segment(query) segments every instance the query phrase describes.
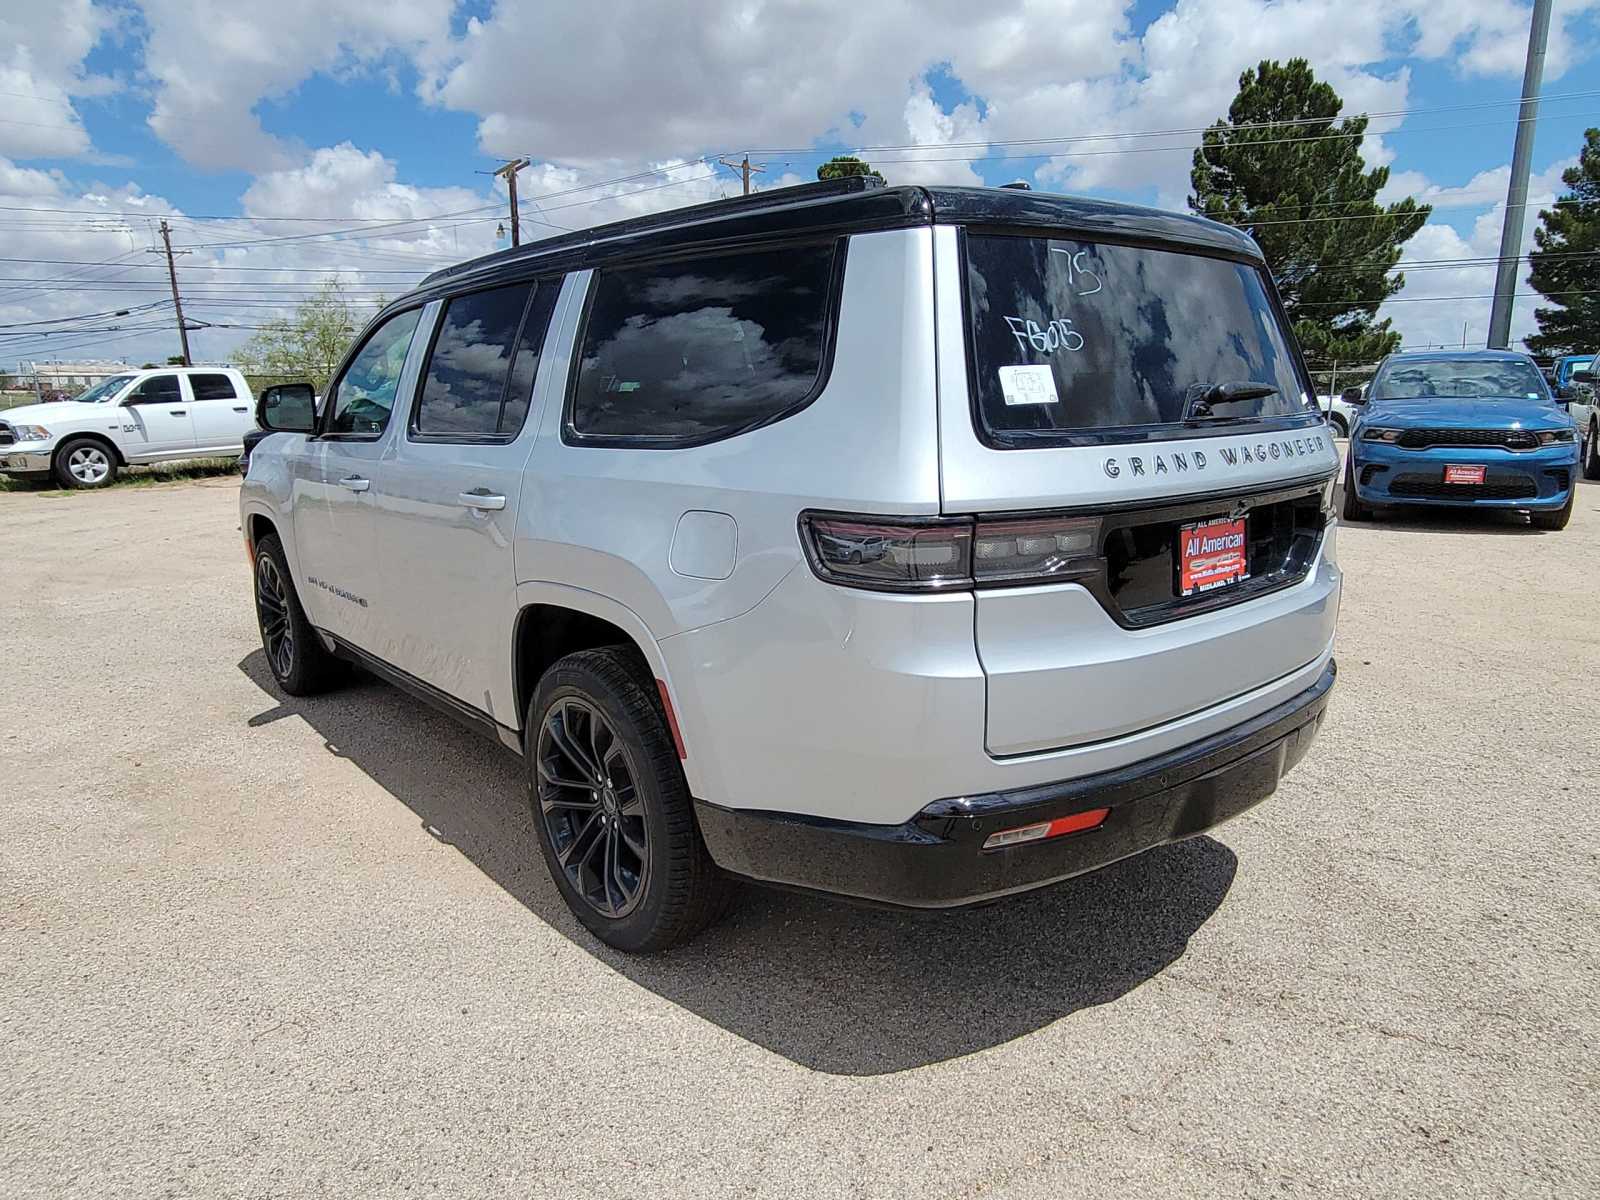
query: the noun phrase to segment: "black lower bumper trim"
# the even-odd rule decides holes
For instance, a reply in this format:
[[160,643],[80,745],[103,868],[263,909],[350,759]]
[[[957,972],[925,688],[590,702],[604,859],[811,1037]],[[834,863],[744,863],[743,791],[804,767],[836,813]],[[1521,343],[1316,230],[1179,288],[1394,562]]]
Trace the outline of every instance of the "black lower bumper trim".
[[[1038,887],[1099,868],[1136,853],[1203,832],[1255,805],[1274,791],[1280,778],[1304,756],[1321,722],[1336,675],[1332,661],[1314,685],[1289,700],[1233,728],[1152,759],[1083,778],[1010,791],[938,800],[902,825],[866,824],[775,812],[727,809],[696,800],[697,816],[710,854],[723,869],[756,881],[904,907],[956,907]],[[1090,831],[988,851],[981,848],[990,834],[1099,808],[1111,810],[1102,825]]]

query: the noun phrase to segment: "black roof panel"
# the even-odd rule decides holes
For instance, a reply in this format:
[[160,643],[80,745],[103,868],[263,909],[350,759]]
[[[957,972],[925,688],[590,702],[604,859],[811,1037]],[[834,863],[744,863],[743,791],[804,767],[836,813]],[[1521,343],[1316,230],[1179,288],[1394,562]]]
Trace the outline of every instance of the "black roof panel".
[[1096,199],[1000,188],[888,187],[874,179],[858,177],[803,185],[660,212],[541,240],[457,264],[429,274],[413,294],[453,290],[466,283],[476,286],[535,273],[583,269],[612,259],[813,234],[865,232],[938,223],[1047,229],[1129,240],[1168,243],[1261,259],[1257,244],[1243,232],[1200,217]]

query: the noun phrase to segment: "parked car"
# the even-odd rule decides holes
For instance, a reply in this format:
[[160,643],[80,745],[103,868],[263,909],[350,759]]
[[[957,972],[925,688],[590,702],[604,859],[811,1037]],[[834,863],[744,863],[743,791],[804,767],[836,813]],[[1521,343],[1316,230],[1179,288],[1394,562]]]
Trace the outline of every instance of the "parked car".
[[282,690],[297,696],[337,683],[341,659],[362,664],[523,755],[543,857],[568,905],[599,938],[626,951],[656,950],[688,937],[719,913],[733,877],[903,906],[945,908],[1027,891],[1206,829],[1262,800],[1308,749],[1330,693],[1340,584],[1330,517],[1339,459],[1259,249],[1247,235],[1194,216],[1002,189],[890,188],[854,178],[698,206],[539,242],[436,273],[376,317],[336,373],[314,421],[310,384],[263,390],[257,444],[240,495],[266,663]]
[[1487,350],[1396,354],[1383,361],[1363,399],[1346,392],[1346,400],[1363,405],[1351,437],[1344,485],[1343,516],[1348,520],[1366,520],[1390,505],[1437,505],[1528,510],[1533,525],[1554,531],[1565,527],[1571,517],[1578,460],[1577,430],[1564,405],[1556,400],[1534,361],[1523,353]]
[[15,477],[43,479],[53,476],[64,488],[90,488],[110,485],[121,467],[239,453],[246,430],[254,428],[254,397],[239,371],[218,367],[134,370],[105,379],[65,402],[22,406],[6,410],[0,421],[0,472]]
[[1596,379],[1596,354],[1564,355],[1555,361],[1552,382],[1557,398],[1565,401],[1579,433],[1579,457],[1584,477],[1591,480],[1600,480],[1600,404],[1595,393],[1600,387]]
[[1352,393],[1361,394],[1361,388],[1346,389],[1338,396],[1319,396],[1319,405],[1325,413],[1329,424],[1339,439],[1347,439],[1355,422],[1358,405],[1344,398]]

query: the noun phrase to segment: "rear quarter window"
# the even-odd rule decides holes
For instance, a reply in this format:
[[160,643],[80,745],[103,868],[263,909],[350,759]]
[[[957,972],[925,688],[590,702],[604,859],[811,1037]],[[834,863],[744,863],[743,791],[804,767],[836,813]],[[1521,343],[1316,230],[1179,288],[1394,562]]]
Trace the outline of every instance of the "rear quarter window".
[[659,448],[697,444],[734,435],[795,412],[813,397],[824,375],[838,246],[828,243],[749,251],[656,264],[602,268],[594,277],[564,433],[572,440]]
[[977,425],[988,440],[1001,447],[1112,438],[1119,432],[1148,436],[1149,428],[1181,423],[1194,397],[1219,383],[1248,381],[1273,386],[1274,394],[1215,408],[1217,417],[1270,418],[1315,412],[1296,365],[1291,341],[1278,317],[1262,270],[1248,263],[1165,250],[1056,238],[969,233],[965,240],[968,315]]

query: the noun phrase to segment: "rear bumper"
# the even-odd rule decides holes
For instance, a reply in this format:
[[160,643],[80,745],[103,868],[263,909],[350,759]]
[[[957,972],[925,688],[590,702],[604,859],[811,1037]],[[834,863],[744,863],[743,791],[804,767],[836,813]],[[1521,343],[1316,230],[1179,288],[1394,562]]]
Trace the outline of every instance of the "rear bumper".
[[[1273,792],[1280,778],[1304,756],[1320,725],[1337,672],[1332,661],[1315,684],[1298,695],[1230,729],[1160,756],[1084,778],[934,802],[902,825],[878,825],[781,813],[728,809],[697,800],[697,817],[711,856],[723,869],[760,882],[912,908],[957,907],[1039,887],[1096,869],[1142,851],[1203,832],[1255,805]],[[1103,824],[1086,832],[987,851],[981,847],[990,834],[1099,808],[1111,809]]]
[[[1363,503],[1382,506],[1408,504],[1412,505],[1525,509],[1558,508],[1565,504],[1578,471],[1577,443],[1561,444],[1532,451],[1441,447],[1415,451],[1384,444],[1358,441],[1351,448],[1357,496]],[[1443,484],[1444,467],[1453,464],[1485,466],[1485,486]]]

